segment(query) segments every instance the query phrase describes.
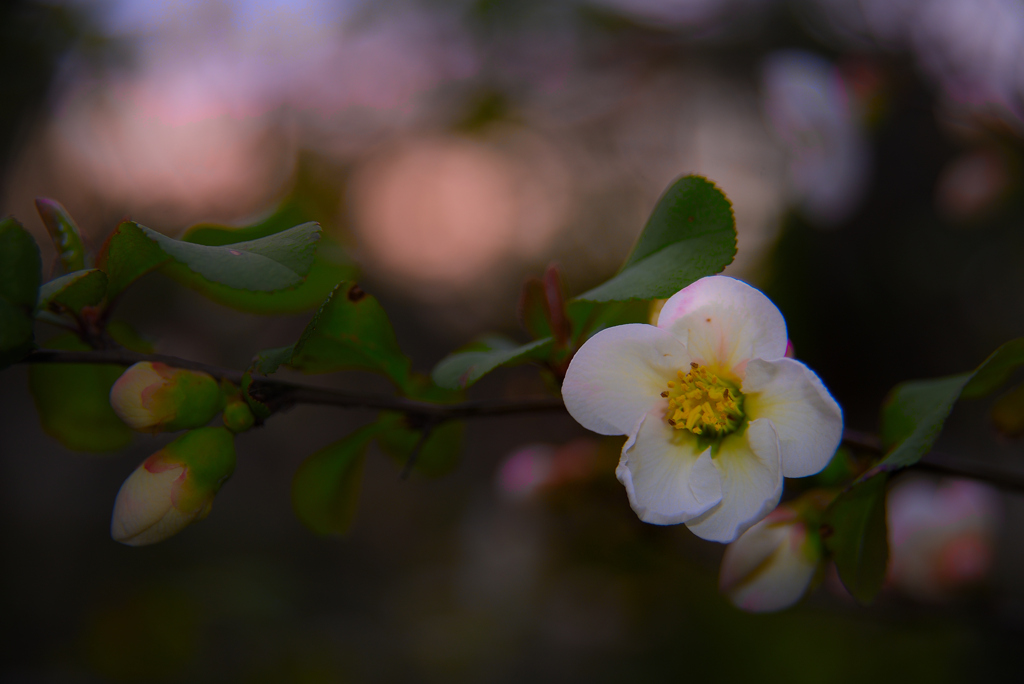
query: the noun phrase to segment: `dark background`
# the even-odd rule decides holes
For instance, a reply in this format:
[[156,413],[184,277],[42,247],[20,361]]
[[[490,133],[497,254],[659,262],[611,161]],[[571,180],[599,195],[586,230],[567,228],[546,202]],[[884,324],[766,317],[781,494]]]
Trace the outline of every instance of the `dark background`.
[[[763,288],[784,313],[798,357],[818,372],[844,409],[847,427],[875,432],[880,402],[896,382],[969,370],[1024,327],[1024,188],[1021,184],[1024,2],[874,2],[737,0],[558,2],[18,2],[0,7],[2,211],[17,216],[41,243],[45,273],[54,255],[30,201],[41,194],[64,202],[94,247],[124,215],[174,236],[197,221],[246,222],[290,196],[313,197],[318,219],[362,269],[361,284],[383,302],[417,370],[426,371],[450,350],[488,329],[519,336],[514,307],[522,279],[560,261],[571,292],[580,292],[614,273],[662,189],[677,175],[697,172],[714,180],[735,202],[741,252],[727,272]],[[616,445],[602,444],[590,477],[522,499],[508,496],[496,475],[504,458],[527,443],[561,444],[587,433],[559,414],[473,421],[460,468],[444,478],[399,480],[399,465],[372,449],[354,531],[342,540],[316,538],[291,513],[290,478],[304,457],[367,421],[371,414],[302,406],[237,439],[239,466],[208,519],[155,546],[129,549],[109,539],[109,514],[121,481],[168,438],[143,436],[112,456],[69,452],[42,432],[28,391],[26,367],[12,367],[0,378],[0,630],[0,682],[655,681],[752,677],[789,682],[904,681],[994,681],[1018,676],[1024,602],[1021,495],[997,494],[993,568],[982,581],[927,602],[888,588],[872,607],[856,606],[831,575],[795,609],[769,616],[741,614],[716,589],[721,546],[698,540],[684,528],[639,523],[613,475]],[[270,318],[232,312],[153,274],[129,292],[119,312],[163,352],[242,369],[256,350],[293,342],[310,314]],[[1021,444],[993,433],[984,401],[958,405],[937,448],[1021,473]],[[495,372],[470,393],[480,398],[544,392],[535,370]],[[346,374],[310,380],[344,388],[388,392],[379,378]]]

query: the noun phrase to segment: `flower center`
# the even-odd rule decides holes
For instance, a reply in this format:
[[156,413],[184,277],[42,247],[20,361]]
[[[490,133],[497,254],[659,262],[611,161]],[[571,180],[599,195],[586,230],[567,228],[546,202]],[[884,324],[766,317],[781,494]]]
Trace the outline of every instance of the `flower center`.
[[678,381],[668,381],[668,389],[660,395],[668,399],[668,407],[665,417],[667,422],[676,429],[686,429],[697,435],[722,436],[737,430],[744,417],[743,406],[743,396],[734,384],[720,378],[704,367],[692,362],[690,372],[677,371]]

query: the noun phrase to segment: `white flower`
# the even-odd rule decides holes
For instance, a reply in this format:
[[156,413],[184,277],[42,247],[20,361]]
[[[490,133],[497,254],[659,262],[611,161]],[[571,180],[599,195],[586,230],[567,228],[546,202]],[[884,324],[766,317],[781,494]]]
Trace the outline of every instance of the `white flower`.
[[816,375],[799,361],[785,357],[788,333],[781,313],[761,292],[738,280],[714,275],[695,282],[667,300],[656,325],[632,324],[605,329],[586,342],[571,361],[561,392],[569,413],[588,430],[607,435],[628,434],[616,474],[627,490],[630,504],[642,520],[656,524],[685,524],[699,537],[729,543],[773,509],[780,498],[783,477],[804,477],[818,472],[829,462],[842,436],[842,412]]
[[815,575],[821,559],[821,545],[816,533],[808,530],[807,524],[795,509],[782,504],[765,518],[746,531],[726,548],[720,572],[719,586],[735,606],[749,612],[768,612],[780,610],[794,604],[803,596]]

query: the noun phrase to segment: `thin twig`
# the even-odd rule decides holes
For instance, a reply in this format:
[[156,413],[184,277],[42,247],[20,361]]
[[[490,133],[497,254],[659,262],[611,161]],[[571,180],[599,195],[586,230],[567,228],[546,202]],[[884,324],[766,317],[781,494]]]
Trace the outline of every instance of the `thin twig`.
[[[393,396],[360,394],[325,388],[314,387],[285,381],[255,378],[249,392],[268,398],[265,403],[276,413],[297,404],[327,405],[357,409],[396,411],[420,420],[438,423],[450,420],[565,410],[561,399],[551,397],[463,402],[447,404],[437,404]],[[110,350],[76,351],[41,349],[30,353],[22,363],[85,363],[129,366],[142,361],[159,362],[173,367],[204,372],[214,377],[240,384],[243,372],[162,354],[145,354],[122,349]]]
[[412,449],[400,474],[400,480],[404,480],[408,479],[417,461],[419,455],[424,445],[431,435],[437,423],[432,420],[424,425],[420,435]]
[[983,463],[956,458],[934,452],[930,452],[924,459],[913,466],[921,470],[949,476],[966,478],[987,483],[1006,491],[1024,493],[1024,474],[1004,471]]
[[[906,468],[955,477],[965,478],[988,483],[1006,491],[1024,493],[1024,473],[1005,471],[984,463],[960,458],[936,451],[929,451],[921,460]],[[843,433],[843,443],[855,448],[878,455],[884,455],[885,450],[878,435],[847,429]]]
[[205,372],[216,378],[227,379],[237,383],[241,382],[242,372],[206,364],[168,355],[139,353],[124,349],[111,349],[78,351],[47,349],[38,349],[31,352],[20,362],[25,363],[41,363],[100,364],[129,366],[142,361],[157,362],[178,368]]
[[[278,380],[255,378],[250,392],[267,398],[266,403],[274,413],[298,404],[327,405],[348,408],[399,412],[425,427],[404,468],[410,471],[423,444],[437,425],[452,420],[566,410],[561,399],[554,397],[461,402],[448,404],[437,404],[393,396],[356,394],[339,390],[315,387]],[[106,364],[128,366],[141,361],[160,362],[174,367],[205,372],[214,377],[240,383],[243,372],[162,354],[144,354],[122,349],[82,351],[39,349],[30,353],[22,363],[75,363]],[[966,460],[933,451],[909,468],[986,482],[1007,491],[1024,492],[1024,473],[1006,472],[986,464]],[[877,435],[846,428],[842,440],[844,444],[877,455],[882,455],[886,451]]]

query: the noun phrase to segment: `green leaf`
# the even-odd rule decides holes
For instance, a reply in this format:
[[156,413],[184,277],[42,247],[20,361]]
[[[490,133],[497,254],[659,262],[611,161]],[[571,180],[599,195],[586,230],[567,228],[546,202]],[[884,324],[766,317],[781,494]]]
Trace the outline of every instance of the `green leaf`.
[[1002,345],[976,369],[973,376],[963,390],[962,394],[963,398],[978,398],[989,394],[1003,385],[1014,371],[1024,364],[1024,338],[1017,338]]
[[294,351],[295,345],[288,345],[290,346],[264,350],[258,353],[254,359],[251,368],[252,372],[264,375],[268,375],[276,372],[281,365],[286,365],[291,361]]
[[340,247],[335,243],[325,238],[318,244],[312,265],[302,283],[292,288],[268,292],[239,289],[211,281],[191,271],[184,265],[172,262],[165,265],[161,272],[180,284],[198,292],[214,302],[243,312],[267,315],[274,315],[299,312],[315,308],[321,304],[339,282],[354,279],[358,272],[356,267],[346,261]]
[[543,282],[540,278],[532,277],[524,283],[521,293],[517,312],[519,320],[524,329],[535,339],[540,339],[553,336],[550,320],[550,310]]
[[546,359],[554,342],[550,337],[519,346],[513,341],[498,337],[490,337],[467,346],[466,350],[452,354],[439,362],[433,370],[432,377],[435,383],[441,387],[449,389],[466,389],[486,374],[501,366],[509,366],[529,361]]
[[997,389],[1015,369],[1024,364],[1024,338],[1018,338],[1001,346],[972,372],[931,380],[905,382],[895,387],[882,406],[882,441],[890,450],[872,472],[899,469],[916,463],[931,449],[955,403],[962,396],[972,398],[980,397]]
[[63,272],[68,273],[83,270],[86,266],[86,251],[78,227],[65,208],[58,202],[54,200],[40,197],[35,200],[37,210],[51,238],[58,253]]
[[0,369],[20,359],[31,350],[33,343],[33,314],[37,304],[41,279],[41,261],[37,244],[30,234],[14,218],[5,218],[0,223]]
[[58,313],[68,310],[77,314],[86,306],[95,306],[101,302],[106,294],[108,286],[108,276],[98,268],[76,271],[47,282],[40,288],[39,309],[45,309]]
[[997,399],[992,406],[991,415],[993,424],[999,432],[1005,436],[1013,438],[1024,435],[1024,384],[1020,384]]
[[140,335],[130,326],[122,320],[113,320],[106,326],[106,331],[114,341],[129,350],[145,354],[150,354],[154,353],[155,349],[151,340]]
[[598,332],[609,327],[633,323],[648,323],[650,315],[650,306],[648,302],[640,300],[601,303],[582,300],[570,302],[567,308],[572,330],[571,342],[577,347]]
[[285,201],[267,217],[248,226],[236,227],[211,223],[201,223],[188,228],[181,238],[181,241],[210,246],[222,246],[245,241],[255,240],[279,233],[298,225],[310,222],[314,217],[302,208],[299,202],[292,199]]
[[269,236],[222,246],[210,246],[176,240],[142,226],[138,227],[175,261],[208,280],[233,288],[267,292],[294,287],[301,284],[312,265],[317,241],[320,236],[320,225],[310,222]]
[[[413,471],[429,477],[436,477],[450,473],[458,464],[461,458],[465,432],[465,424],[461,421],[449,421],[434,428],[427,439],[423,442],[413,467]],[[421,431],[411,428],[404,414],[388,412],[381,414],[380,421],[382,428],[377,437],[381,448],[401,466],[405,465],[422,435]]]
[[32,318],[26,314],[22,309],[13,305],[5,299],[0,298],[0,371],[23,358],[33,349],[33,327]]
[[[595,333],[610,326],[636,322],[645,322],[648,317],[649,305],[643,301],[613,302],[603,303],[576,299],[565,307],[571,331],[567,345],[559,347],[551,336],[523,345],[500,336],[488,336],[474,342],[439,362],[433,371],[432,377],[437,385],[450,389],[465,389],[490,372],[501,366],[510,366],[532,361],[547,361],[556,366],[567,361],[575,349]],[[547,297],[542,293],[543,284],[538,280],[536,286],[526,285],[521,303],[521,318],[530,331],[536,333],[551,329],[549,325],[540,326],[540,321],[547,311]],[[525,323],[532,318],[536,325]],[[544,297],[543,305],[539,297]]]
[[608,281],[578,297],[583,300],[602,301],[667,298],[699,278],[719,272],[732,262],[736,252],[736,232],[731,203],[713,183],[699,176],[686,176],[674,182],[659,199],[633,251],[618,274]]
[[[409,381],[410,362],[399,347],[388,317],[376,299],[353,283],[340,283],[332,292],[305,329],[286,364],[305,373],[327,373],[345,370],[364,370],[386,374],[400,388],[405,388]],[[274,363],[281,364],[285,355],[284,350],[275,350]]]
[[[219,304],[250,313],[265,314],[290,313],[317,308],[339,282],[356,278],[357,269],[337,242],[324,235],[317,244],[313,261],[304,281],[296,287],[272,292],[260,292],[229,287],[209,280],[195,273],[182,264],[172,263],[165,266],[163,272],[181,284],[193,289]],[[192,227],[180,238],[184,242],[212,246],[224,246],[269,236],[310,220],[310,214],[295,201],[286,201],[279,209],[262,221],[246,227],[231,227],[213,224],[200,224]]]
[[825,513],[823,535],[826,547],[832,552],[840,578],[844,585],[857,600],[864,604],[870,603],[881,589],[885,579],[888,560],[888,545],[886,521],[886,489],[887,473],[881,473],[855,485],[838,496]]
[[112,300],[137,279],[169,260],[158,244],[149,238],[139,225],[130,221],[124,221],[113,231],[104,244],[97,259],[97,266],[107,274],[108,282],[107,297]]
[[266,420],[271,414],[270,407],[259,398],[253,395],[251,391],[254,379],[252,370],[248,370],[243,374],[240,389],[243,399],[258,420]]
[[[100,452],[121,449],[133,439],[133,432],[114,412],[109,403],[110,388],[125,370],[122,366],[95,364],[32,364],[29,369],[30,388],[44,431],[69,449],[81,451]],[[89,350],[88,346],[69,332],[49,341],[43,346],[50,349]]]
[[323,535],[343,535],[350,529],[356,513],[366,447],[381,428],[379,424],[374,423],[364,427],[308,457],[298,469],[293,479],[291,492],[294,510],[299,520],[315,533]]

